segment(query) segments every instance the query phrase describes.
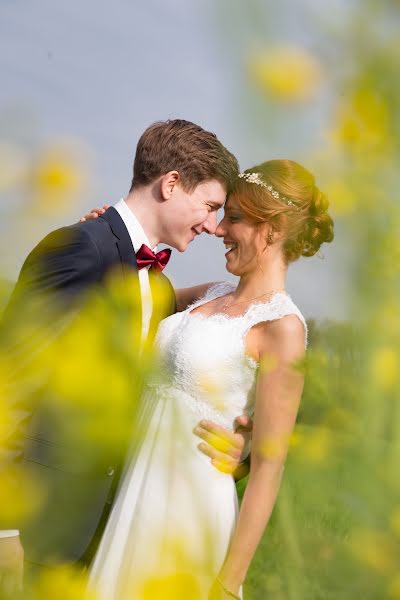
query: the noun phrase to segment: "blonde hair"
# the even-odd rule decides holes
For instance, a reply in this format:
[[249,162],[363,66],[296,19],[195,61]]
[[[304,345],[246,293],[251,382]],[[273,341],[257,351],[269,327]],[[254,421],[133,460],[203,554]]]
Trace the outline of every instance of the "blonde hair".
[[266,187],[242,178],[238,178],[232,195],[236,198],[247,220],[255,225],[269,223],[275,231],[282,233],[284,255],[287,262],[293,262],[301,256],[313,256],[319,249],[322,243],[333,241],[333,221],[327,211],[329,206],[328,200],[315,184],[315,179],[312,174],[299,164],[293,161],[281,159],[267,161],[244,172],[247,173],[258,173],[262,181],[273,189],[271,191]]

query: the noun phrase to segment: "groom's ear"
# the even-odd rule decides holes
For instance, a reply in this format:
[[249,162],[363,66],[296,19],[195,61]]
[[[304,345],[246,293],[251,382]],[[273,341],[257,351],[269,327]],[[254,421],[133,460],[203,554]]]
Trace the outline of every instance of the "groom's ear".
[[180,181],[180,177],[178,171],[170,171],[164,175],[161,179],[161,188],[160,186],[161,195],[164,200],[168,200],[172,195],[176,186]]

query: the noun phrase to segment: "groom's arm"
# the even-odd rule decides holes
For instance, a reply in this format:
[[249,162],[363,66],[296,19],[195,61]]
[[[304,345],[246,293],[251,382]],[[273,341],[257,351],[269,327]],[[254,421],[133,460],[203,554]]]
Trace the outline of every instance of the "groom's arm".
[[[67,317],[66,313],[73,308],[75,301],[84,289],[88,288],[98,280],[102,265],[100,255],[97,247],[84,230],[75,228],[64,228],[48,235],[30,254],[23,265],[19,278],[4,312],[0,325],[0,353],[6,356],[14,372],[10,377],[9,388],[9,413],[8,426],[2,437],[0,448],[0,474],[16,469],[23,456],[25,432],[32,414],[33,405],[30,398],[23,398],[22,402],[14,399],[21,397],[23,373],[27,363],[41,350],[40,345],[47,345],[63,327]],[[18,524],[5,521],[2,517],[0,508],[0,588],[9,594],[22,589],[24,553],[18,530],[9,530],[8,527],[18,527]],[[15,396],[10,390],[14,388],[21,388]]]
[[[18,280],[0,323],[0,355],[5,357],[9,366],[7,373],[7,381],[3,382],[4,396],[7,400],[6,410],[9,417],[0,442],[0,472],[18,464],[23,458],[25,433],[30,421],[35,397],[45,384],[46,374],[33,372],[31,367],[39,353],[55,340],[67,323],[76,305],[75,301],[83,290],[98,279],[100,268],[99,252],[89,237],[80,231],[70,231],[70,228],[64,228],[49,235],[33,250],[24,263]],[[0,506],[0,530],[13,529],[17,524],[3,522]]]
[[[21,373],[21,365],[24,365],[41,350],[41,344],[46,345],[57,336],[82,299],[83,292],[93,286],[101,277],[101,258],[98,248],[85,231],[72,227],[66,227],[53,232],[41,241],[25,260],[17,282],[0,320],[0,351],[12,358],[11,363],[16,374]],[[12,381],[18,383],[18,379],[16,375]]]
[[21,308],[20,303],[24,301],[25,307],[27,298],[31,300],[46,296],[56,303],[68,299],[76,297],[81,291],[97,281],[100,277],[101,257],[97,246],[84,229],[75,226],[62,228],[51,233],[43,239],[29,255],[24,263],[2,321],[8,317],[10,309],[14,309],[18,303],[17,310]]
[[175,290],[176,299],[177,303],[177,312],[180,312],[184,310],[191,304],[204,296],[210,287],[216,284],[216,282],[207,282],[209,283],[200,284],[196,286],[185,288],[180,288]]

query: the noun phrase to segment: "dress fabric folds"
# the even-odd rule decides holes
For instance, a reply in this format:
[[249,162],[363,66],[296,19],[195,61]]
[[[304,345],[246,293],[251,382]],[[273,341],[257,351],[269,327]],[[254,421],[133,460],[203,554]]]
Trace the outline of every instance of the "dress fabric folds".
[[296,314],[306,328],[304,318],[287,294],[277,292],[268,303],[253,304],[239,318],[218,314],[207,317],[198,312],[192,313],[193,309],[213,299],[229,293],[236,287],[226,282],[211,287],[203,298],[184,311],[170,316],[161,323],[155,341],[156,350],[162,368],[156,378],[148,383],[142,398],[131,449],[119,490],[90,573],[90,586],[95,588],[101,600],[144,600],[154,597],[189,597],[195,600],[207,600],[209,590],[224,561],[234,530],[238,513],[238,501],[233,477],[216,469],[198,447],[201,440],[192,432],[201,419],[211,420],[233,431],[235,418],[242,414],[253,415],[254,410],[257,363],[245,354],[245,338],[250,328],[260,322],[278,319],[290,314]]

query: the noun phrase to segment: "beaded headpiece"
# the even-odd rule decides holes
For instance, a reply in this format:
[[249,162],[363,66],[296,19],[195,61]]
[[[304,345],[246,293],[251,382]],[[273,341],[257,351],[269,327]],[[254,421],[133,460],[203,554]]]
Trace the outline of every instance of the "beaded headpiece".
[[263,181],[260,174],[256,172],[250,173],[243,172],[239,173],[238,177],[245,180],[246,182],[255,184],[265,188],[270,192],[273,197],[283,202],[289,206],[294,207],[298,210],[299,208],[294,201],[282,195],[269,184]]

